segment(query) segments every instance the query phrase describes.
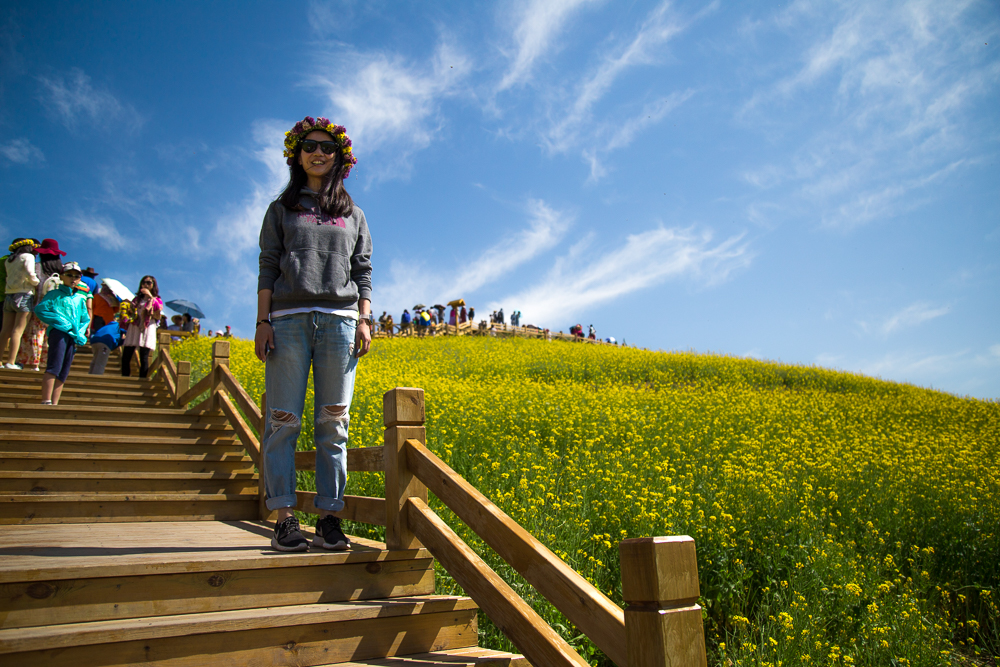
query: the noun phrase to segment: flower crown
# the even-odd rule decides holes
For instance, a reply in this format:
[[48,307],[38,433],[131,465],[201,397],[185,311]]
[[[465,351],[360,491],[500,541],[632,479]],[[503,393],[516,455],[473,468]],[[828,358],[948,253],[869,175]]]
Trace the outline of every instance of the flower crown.
[[344,126],[332,124],[327,118],[321,117],[316,119],[306,116],[303,120],[296,123],[291,130],[286,132],[284,143],[285,148],[283,155],[287,158],[286,162],[290,165],[294,162],[294,152],[297,147],[310,132],[317,130],[324,131],[331,135],[341,152],[345,168],[343,178],[347,178],[353,166],[357,164],[357,160],[352,151],[352,143],[347,134]]
[[13,252],[20,248],[27,246],[37,247],[38,244],[32,239],[23,239],[11,244],[8,251]]

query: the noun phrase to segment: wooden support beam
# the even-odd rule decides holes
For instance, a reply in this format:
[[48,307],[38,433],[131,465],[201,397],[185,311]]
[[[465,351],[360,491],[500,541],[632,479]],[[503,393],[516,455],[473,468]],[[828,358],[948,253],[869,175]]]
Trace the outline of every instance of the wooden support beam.
[[[345,508],[339,512],[332,513],[337,517],[346,520],[377,525],[384,525],[386,499],[360,496],[344,495]],[[314,500],[317,494],[314,492],[296,491],[297,499],[296,509],[306,513],[319,514],[320,510],[315,507]]]
[[[214,341],[212,348],[212,375],[211,394],[213,399],[215,399],[223,387],[222,375],[215,370],[220,366],[229,366],[230,348],[229,341]],[[221,409],[219,400],[213,400],[212,406],[217,409]]]
[[626,666],[625,627],[624,611],[529,533],[422,444],[411,440],[405,447],[406,459],[409,470],[425,483],[430,490],[509,564],[599,647],[613,662],[622,667]]
[[233,404],[228,395],[224,392],[220,392],[217,396],[221,409],[228,419],[248,454],[256,465],[261,459],[260,450],[260,445],[253,432]]
[[194,387],[189,388],[186,392],[180,395],[177,400],[178,404],[182,407],[203,393],[211,388],[214,375],[214,371],[210,371],[209,373],[196,383]]
[[633,538],[622,541],[619,545],[623,596],[626,603],[625,620],[629,667],[706,667],[707,661],[701,609],[697,602],[700,593],[694,540],[687,536]]
[[177,399],[179,405],[179,397],[187,392],[190,387],[191,364],[190,361],[177,361],[177,377],[175,398]]
[[386,515],[385,520],[387,549],[393,550],[418,548],[422,545],[410,529],[407,516],[402,510],[408,498],[415,497],[427,502],[427,487],[411,473],[408,467],[405,452],[405,443],[409,438],[423,443],[425,439],[424,416],[424,393],[422,389],[397,387],[385,393],[383,399],[385,433],[383,457],[385,468]]
[[[379,472],[384,471],[383,446],[347,448],[347,472]],[[297,471],[315,471],[316,467],[315,458],[315,450],[295,452],[295,467]]]
[[588,664],[456,534],[427,505],[422,499],[410,497],[405,507],[409,526],[413,529],[432,554],[463,589],[514,644],[521,653],[534,665],[580,667]]

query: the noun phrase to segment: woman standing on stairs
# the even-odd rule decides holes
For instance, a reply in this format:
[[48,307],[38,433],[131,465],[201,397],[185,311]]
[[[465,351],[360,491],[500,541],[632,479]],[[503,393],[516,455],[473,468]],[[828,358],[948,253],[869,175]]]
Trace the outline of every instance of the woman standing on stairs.
[[136,295],[132,301],[134,315],[129,324],[123,344],[121,371],[122,376],[131,376],[131,360],[138,348],[139,360],[139,378],[147,378],[150,352],[155,349],[157,327],[163,308],[163,301],[159,298],[157,281],[153,276],[147,275],[142,278]]
[[335,512],[343,510],[347,475],[346,456],[350,407],[358,358],[367,353],[371,342],[371,240],[364,213],[354,203],[343,184],[356,162],[346,130],[324,118],[306,117],[286,133],[284,153],[291,173],[288,185],[267,211],[261,228],[255,353],[265,363],[266,423],[261,444],[267,508],[278,512],[272,545],[278,551],[305,551],[309,546],[293,513],[296,503],[295,451],[301,428],[309,370],[313,369],[315,396],[313,421],[316,452],[316,506],[321,514],[312,544],[337,551],[350,548]]

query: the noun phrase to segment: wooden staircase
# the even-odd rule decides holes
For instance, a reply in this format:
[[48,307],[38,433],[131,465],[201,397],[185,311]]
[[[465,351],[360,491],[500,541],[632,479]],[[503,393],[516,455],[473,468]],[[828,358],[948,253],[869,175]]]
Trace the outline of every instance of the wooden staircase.
[[283,554],[270,550],[271,525],[259,521],[258,474],[228,418],[211,409],[180,409],[164,381],[120,377],[113,359],[105,376],[88,376],[90,354],[80,350],[58,406],[40,406],[41,373],[0,369],[0,665],[71,665],[75,667],[146,664],[176,667],[191,665],[372,665],[527,666],[522,656],[478,648],[477,605],[468,597],[434,595],[434,560],[426,547],[387,550],[384,544],[356,538],[351,551]]

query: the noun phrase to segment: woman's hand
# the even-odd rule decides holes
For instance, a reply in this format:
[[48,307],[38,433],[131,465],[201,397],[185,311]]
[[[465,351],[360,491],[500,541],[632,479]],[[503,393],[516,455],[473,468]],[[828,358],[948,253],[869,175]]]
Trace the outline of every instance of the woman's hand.
[[358,323],[356,332],[355,345],[356,356],[360,358],[369,352],[372,338],[370,325],[367,320],[363,320]]
[[255,354],[262,362],[266,362],[267,354],[275,349],[273,328],[269,322],[265,322],[258,325],[256,329],[254,343],[255,341]]
[[140,289],[140,294],[144,295],[147,297],[151,297],[151,292],[146,288],[144,287]]

